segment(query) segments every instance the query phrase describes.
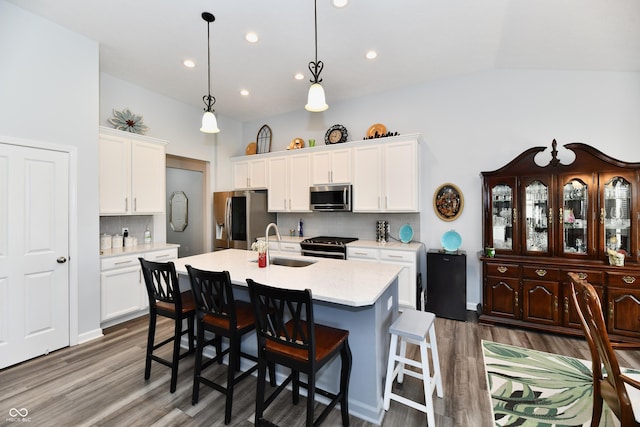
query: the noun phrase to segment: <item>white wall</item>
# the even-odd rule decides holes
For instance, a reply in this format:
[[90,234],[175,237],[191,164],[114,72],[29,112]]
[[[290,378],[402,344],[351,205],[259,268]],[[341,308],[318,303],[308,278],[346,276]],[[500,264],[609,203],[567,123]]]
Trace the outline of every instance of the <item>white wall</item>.
[[78,294],[78,333],[90,335],[99,329],[100,313],[98,201],[98,157],[97,134],[98,106],[98,47],[97,43],[29,13],[7,2],[0,0],[0,135],[39,143],[73,147],[77,153],[77,194],[71,194],[77,200],[77,224],[77,242],[70,242],[70,249],[76,247],[77,254],[71,254],[70,265],[71,277],[77,272]]
[[[497,70],[445,79],[377,95],[336,103],[331,103],[331,93],[326,93],[330,109],[323,113],[307,113],[301,105],[298,112],[243,123],[243,141],[247,143],[254,140],[258,129],[265,123],[273,129],[272,151],[284,150],[294,137],[315,138],[318,144],[323,142],[325,130],[337,122],[347,127],[351,140],[362,139],[371,123],[384,123],[388,130],[403,134],[420,132],[424,137],[420,237],[428,248],[439,248],[442,234],[453,228],[463,236],[462,249],[468,254],[468,304],[475,304],[481,301],[481,268],[476,255],[482,248],[481,211],[481,185],[480,172],[497,169],[525,150],[534,146],[550,146],[554,137],[560,145],[572,142],[583,142],[619,159],[640,162],[640,73],[563,71]],[[460,187],[464,195],[465,207],[460,217],[453,222],[442,222],[433,212],[432,199],[435,189],[444,182],[451,182]]]

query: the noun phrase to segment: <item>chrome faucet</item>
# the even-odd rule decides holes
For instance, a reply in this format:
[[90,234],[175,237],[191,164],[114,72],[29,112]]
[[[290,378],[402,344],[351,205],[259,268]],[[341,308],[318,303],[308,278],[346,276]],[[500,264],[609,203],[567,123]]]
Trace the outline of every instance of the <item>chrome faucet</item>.
[[278,229],[277,224],[273,223],[269,223],[266,228],[265,233],[265,237],[267,248],[266,263],[268,267],[271,263],[270,257],[269,240],[269,231],[271,227],[275,228],[276,234],[278,241],[279,245],[281,241],[281,236]]

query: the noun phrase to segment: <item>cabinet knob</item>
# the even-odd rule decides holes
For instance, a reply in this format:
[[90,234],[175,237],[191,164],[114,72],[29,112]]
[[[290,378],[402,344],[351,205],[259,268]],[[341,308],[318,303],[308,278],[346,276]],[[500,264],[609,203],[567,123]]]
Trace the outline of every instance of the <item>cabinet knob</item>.
[[62,256],[56,259],[57,263],[62,264],[67,262],[67,258]]
[[547,271],[543,269],[536,269],[535,272],[539,277],[544,277],[547,273]]

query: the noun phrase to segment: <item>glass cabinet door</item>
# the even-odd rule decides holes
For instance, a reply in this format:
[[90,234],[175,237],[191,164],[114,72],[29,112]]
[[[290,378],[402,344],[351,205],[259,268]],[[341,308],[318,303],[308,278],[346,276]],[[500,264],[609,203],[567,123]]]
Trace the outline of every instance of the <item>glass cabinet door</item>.
[[559,213],[559,222],[562,228],[561,234],[562,238],[561,249],[564,255],[586,255],[590,246],[589,235],[589,222],[588,218],[590,189],[586,182],[589,178],[583,179],[575,177],[568,180],[562,180],[562,189],[561,194],[562,200],[562,207]]
[[514,190],[514,185],[510,183],[500,183],[490,186],[491,198],[491,220],[492,224],[491,239],[493,246],[496,250],[505,250],[512,251],[514,248],[513,244],[514,228],[514,219],[518,213],[515,209]]
[[600,222],[604,227],[603,239],[604,247],[604,255],[607,256],[609,250],[623,253],[627,256],[632,255],[634,250],[631,231],[632,227],[631,215],[632,209],[632,177],[611,174],[601,176],[601,183],[604,182],[601,195],[602,199],[600,210]]
[[540,179],[524,179],[524,193],[525,237],[524,242],[526,252],[543,254],[549,252],[550,232],[550,228],[553,216],[552,217],[551,204],[549,198],[550,189],[546,180]]

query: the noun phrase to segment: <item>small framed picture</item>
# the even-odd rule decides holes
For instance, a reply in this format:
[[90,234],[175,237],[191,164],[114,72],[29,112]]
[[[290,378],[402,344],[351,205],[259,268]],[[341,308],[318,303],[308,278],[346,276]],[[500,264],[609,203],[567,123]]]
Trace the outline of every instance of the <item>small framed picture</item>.
[[456,185],[449,183],[445,183],[438,187],[434,193],[433,202],[434,210],[438,217],[444,221],[454,221],[461,213],[464,206],[464,200],[462,192]]

